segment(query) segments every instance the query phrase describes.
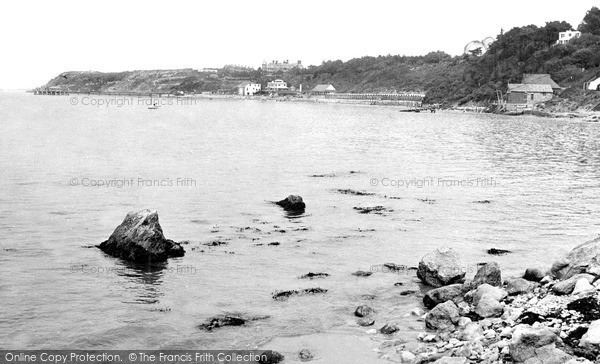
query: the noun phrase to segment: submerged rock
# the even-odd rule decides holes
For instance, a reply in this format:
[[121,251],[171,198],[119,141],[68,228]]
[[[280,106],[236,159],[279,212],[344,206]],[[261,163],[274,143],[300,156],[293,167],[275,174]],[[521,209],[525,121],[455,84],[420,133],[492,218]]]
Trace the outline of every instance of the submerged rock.
[[290,297],[295,295],[318,294],[322,294],[327,292],[327,289],[323,289],[318,287],[314,288],[310,288],[301,290],[300,291],[296,290],[292,290],[275,292],[271,297],[275,300],[279,300],[281,301],[286,300]]
[[377,205],[379,206],[367,207],[354,207],[353,209],[357,211],[362,214],[369,214],[371,213],[379,215],[385,215],[389,213],[394,211],[383,206]]
[[185,251],[181,245],[164,237],[163,232],[158,220],[158,213],[154,210],[147,209],[136,212],[129,212],[123,221],[114,231],[110,237],[99,245],[100,249],[107,254],[130,261],[138,263],[146,263],[161,262],[173,257],[180,257],[184,255]]
[[399,330],[399,327],[397,325],[391,324],[387,324],[380,328],[380,332],[383,334],[387,334],[389,335],[394,333]]
[[369,271],[364,271],[359,270],[350,274],[359,277],[367,277],[373,274],[373,272]]
[[284,210],[291,212],[295,212],[299,213],[304,212],[306,206],[301,196],[295,195],[289,195],[288,197],[283,200],[276,202],[276,204],[284,208]]
[[306,274],[299,277],[297,278],[302,279],[308,279],[325,278],[329,276],[331,276],[327,273],[316,273],[310,272]]
[[439,287],[455,283],[463,283],[466,272],[462,265],[461,266],[460,257],[452,248],[443,250],[439,249],[431,253],[426,255],[421,259],[417,272],[417,277],[425,284],[435,287]]
[[354,314],[358,317],[363,317],[368,316],[374,313],[374,310],[370,307],[366,305],[359,305],[355,310]]
[[487,250],[487,253],[491,255],[504,255],[512,252],[508,250],[507,250],[492,248]]
[[308,349],[302,349],[298,354],[299,359],[303,361],[309,360],[313,359],[314,356],[313,355]]
[[596,275],[600,275],[600,238],[584,243],[574,248],[569,254],[553,264],[550,271],[553,276],[562,280],[567,279],[579,273],[588,273]]
[[211,318],[206,322],[198,326],[198,328],[209,331],[213,330],[213,329],[225,326],[240,326],[245,324],[246,320],[239,316],[222,315]]
[[374,324],[375,322],[374,318],[370,317],[363,317],[358,319],[357,320],[357,324],[361,326],[370,326]]

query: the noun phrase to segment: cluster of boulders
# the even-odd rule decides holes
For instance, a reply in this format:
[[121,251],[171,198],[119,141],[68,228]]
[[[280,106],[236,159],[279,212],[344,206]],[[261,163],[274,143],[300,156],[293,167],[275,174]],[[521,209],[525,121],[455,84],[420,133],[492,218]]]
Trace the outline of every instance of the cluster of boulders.
[[458,253],[451,249],[439,250],[427,255],[421,260],[417,273],[418,278],[426,285],[435,287],[424,294],[423,303],[430,310],[422,316],[426,329],[417,336],[421,344],[411,350],[401,346],[396,348],[398,361],[409,363],[490,363],[565,364],[600,362],[600,238],[576,247],[560,261],[555,263],[547,273],[535,268],[528,268],[521,277],[502,278],[502,273],[497,263],[491,262],[481,266],[472,280],[465,281],[465,270]]

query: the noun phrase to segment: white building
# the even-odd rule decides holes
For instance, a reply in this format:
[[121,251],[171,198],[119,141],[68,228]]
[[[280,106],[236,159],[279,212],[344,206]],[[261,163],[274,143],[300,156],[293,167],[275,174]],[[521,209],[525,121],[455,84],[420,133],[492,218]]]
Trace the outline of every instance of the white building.
[[579,31],[569,30],[571,31],[559,32],[559,39],[558,39],[556,44],[564,44],[568,43],[571,39],[579,38],[581,36],[581,32]]
[[238,85],[238,94],[240,95],[247,96],[251,96],[260,91],[262,87],[261,84],[249,82],[244,82]]
[[599,91],[600,89],[600,77],[592,80],[587,83],[587,89],[590,90]]
[[273,81],[269,81],[267,84],[267,88],[266,89],[270,91],[279,91],[286,90],[288,89],[287,82],[284,81],[279,79],[277,79]]

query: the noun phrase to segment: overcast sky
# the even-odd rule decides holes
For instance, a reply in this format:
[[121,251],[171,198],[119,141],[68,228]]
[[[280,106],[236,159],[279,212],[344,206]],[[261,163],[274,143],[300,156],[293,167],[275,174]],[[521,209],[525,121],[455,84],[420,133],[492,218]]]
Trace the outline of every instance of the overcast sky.
[[566,20],[576,28],[592,5],[600,7],[600,0],[555,1],[529,0],[476,1],[472,0],[428,0],[406,1],[402,0],[334,1],[323,0],[271,1],[129,1],[125,0],[79,1],[35,1],[7,0],[0,4],[0,89],[31,88],[42,85],[63,71],[80,70],[115,71],[149,69],[220,67],[226,64],[241,64],[258,68],[264,60],[301,60],[304,65],[319,64],[324,60],[347,60],[355,57],[393,54],[418,55],[437,50],[456,55],[461,53],[466,43],[499,34],[501,30],[531,24],[541,26],[551,20]]

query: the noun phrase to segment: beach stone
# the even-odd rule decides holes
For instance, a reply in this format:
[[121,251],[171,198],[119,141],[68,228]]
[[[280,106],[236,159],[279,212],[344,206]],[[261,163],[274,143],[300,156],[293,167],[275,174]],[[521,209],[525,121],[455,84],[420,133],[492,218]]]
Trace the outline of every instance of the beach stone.
[[276,204],[282,207],[285,211],[292,212],[297,212],[299,213],[304,212],[306,206],[301,196],[295,195],[290,195],[284,199],[280,201],[276,202]]
[[409,351],[402,351],[400,355],[401,362],[404,363],[411,363],[415,360],[416,356],[416,355]]
[[358,317],[363,317],[368,316],[374,313],[374,310],[370,307],[366,305],[359,305],[355,310],[354,314]]
[[580,314],[585,321],[594,321],[600,319],[600,303],[596,295],[592,295],[577,299],[567,304],[566,309],[574,311]]
[[419,263],[417,271],[417,277],[425,284],[435,287],[439,287],[451,284],[463,282],[466,272],[461,263],[459,254],[451,248],[446,249],[437,249],[433,252],[424,256]]
[[495,298],[490,295],[483,295],[478,301],[475,311],[476,314],[483,318],[498,317],[502,315],[503,311],[503,307]]
[[441,358],[433,362],[433,363],[440,364],[463,364],[467,363],[467,358],[465,357],[460,357],[456,356],[452,357],[448,356],[445,356]]
[[304,361],[313,359],[314,356],[313,355],[308,349],[303,349],[298,353],[298,357],[302,360]]
[[517,295],[529,293],[533,292],[536,286],[537,285],[523,278],[510,278],[505,280],[506,286],[506,292],[510,295]]
[[259,364],[275,364],[280,362],[284,360],[284,356],[278,352],[271,350],[267,350],[269,351],[265,351],[260,354]]
[[463,341],[474,342],[475,342],[482,339],[483,337],[483,331],[481,327],[476,323],[470,322],[464,327],[460,333],[459,339]]
[[153,210],[145,209],[137,212],[133,211],[128,213],[123,221],[114,231],[109,238],[98,246],[102,251],[109,255],[133,262],[147,264],[151,263],[162,262],[172,257],[180,257],[184,255],[185,251],[181,245],[164,237],[162,229],[159,223],[157,210]]
[[564,363],[565,364],[593,364],[592,362],[584,358],[574,358]]
[[429,291],[425,294],[423,298],[423,302],[426,308],[430,309],[434,308],[437,304],[445,302],[451,300],[457,304],[463,301],[464,289],[462,284],[453,284],[451,285],[445,286],[433,289]]
[[550,272],[555,277],[562,280],[570,278],[577,274],[584,273],[588,273],[596,275],[600,275],[600,237],[582,244],[576,247],[564,257],[552,265]]
[[361,326],[370,326],[374,324],[375,322],[374,318],[370,317],[363,317],[356,320],[357,324]]
[[517,325],[513,333],[511,341],[509,345],[510,354],[513,360],[517,362],[524,362],[528,359],[536,356],[536,349],[548,345],[554,344],[558,339],[555,333],[551,329],[545,328],[534,328],[528,325]]
[[473,305],[477,306],[480,299],[485,295],[487,295],[497,301],[501,301],[503,299],[507,296],[507,292],[501,288],[492,286],[488,284],[482,284],[473,291],[471,296]]
[[562,281],[555,284],[552,288],[553,292],[558,295],[566,295],[572,293],[578,280],[583,278],[587,279],[589,283],[594,282],[595,276],[588,274],[582,273],[584,274],[577,274],[570,277]]
[[582,293],[593,291],[596,289],[586,278],[582,278],[577,281],[571,294],[576,295]]
[[383,334],[392,334],[399,330],[399,328],[397,325],[391,324],[385,324],[384,326],[380,328],[380,332]]
[[512,327],[505,327],[500,333],[500,337],[505,338],[509,338],[511,337],[514,330]]
[[465,316],[469,314],[471,312],[471,308],[467,302],[462,301],[457,304],[457,306],[459,309],[459,313],[461,316]]
[[535,356],[528,359],[523,362],[526,364],[562,364],[571,359],[572,359],[572,356],[559,349],[555,348],[555,344],[552,344],[544,346],[535,349]]
[[491,262],[482,266],[477,272],[471,284],[471,288],[476,288],[482,284],[486,283],[492,286],[497,286],[497,287],[502,285],[501,270],[496,262]]
[[457,322],[457,325],[460,327],[465,327],[470,323],[473,321],[470,318],[466,317],[460,317]]
[[523,277],[525,279],[529,281],[535,282],[539,282],[543,279],[545,275],[540,269],[536,268],[527,268]]
[[600,319],[595,321],[591,322],[589,327],[586,333],[580,338],[579,346],[590,349],[595,350],[600,349]]
[[457,306],[451,301],[447,301],[436,306],[426,315],[425,320],[426,326],[430,329],[434,329],[443,330],[447,328],[453,327],[458,322],[459,316],[459,312]]

